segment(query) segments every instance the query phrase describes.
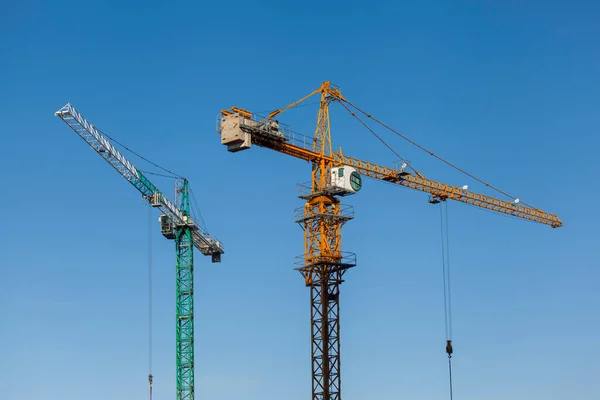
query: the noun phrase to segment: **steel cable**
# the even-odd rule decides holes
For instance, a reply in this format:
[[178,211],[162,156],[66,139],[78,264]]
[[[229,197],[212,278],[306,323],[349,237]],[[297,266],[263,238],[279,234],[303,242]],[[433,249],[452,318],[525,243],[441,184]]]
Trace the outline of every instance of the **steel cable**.
[[147,261],[148,267],[148,372],[148,377],[150,393],[150,400],[152,400],[153,377],[152,372],[153,335],[152,322],[153,312],[152,269],[152,207],[148,206],[148,251],[147,255],[148,257]]
[[446,352],[448,357],[449,387],[450,400],[453,398],[453,389],[451,361],[453,351],[452,344],[452,314],[450,269],[449,252],[448,208],[447,201],[443,201],[440,205],[441,246],[442,254],[442,258],[444,306],[445,332],[446,336]]
[[[492,189],[514,200],[517,200],[517,198],[500,189],[477,177],[471,174],[450,162],[437,155],[431,151],[420,145],[407,137],[401,133],[395,130],[381,121],[374,117],[370,114],[364,111],[352,103],[344,99],[339,99],[341,104],[346,103],[358,111],[374,121],[385,128],[427,153],[441,161],[460,172],[466,175]],[[520,202],[528,207],[535,208],[530,205],[522,201]]]

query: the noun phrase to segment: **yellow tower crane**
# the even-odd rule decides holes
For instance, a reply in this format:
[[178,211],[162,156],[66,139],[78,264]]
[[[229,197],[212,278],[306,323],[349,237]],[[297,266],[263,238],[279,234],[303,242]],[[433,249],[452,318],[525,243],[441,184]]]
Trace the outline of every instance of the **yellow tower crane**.
[[[301,187],[301,196],[306,202],[303,208],[296,210],[296,220],[304,229],[304,254],[297,259],[297,269],[304,277],[306,286],[310,287],[312,348],[312,400],[341,400],[339,322],[339,289],[344,272],[356,265],[356,254],[341,251],[341,227],[353,217],[353,212],[350,206],[341,205],[339,197],[354,194],[360,190],[363,176],[394,183],[431,194],[429,202],[435,203],[452,199],[497,212],[548,225],[554,228],[562,226],[560,219],[555,215],[547,213],[518,200],[506,201],[426,178],[405,162],[400,169],[386,167],[344,155],[341,150],[334,152],[332,148],[329,115],[330,102],[338,102],[369,129],[355,113],[362,114],[388,129],[393,130],[347,100],[338,88],[325,81],[317,90],[284,108],[273,111],[264,118],[237,107],[221,111],[217,129],[223,143],[231,153],[249,149],[252,144],[274,150],[312,163],[312,178],[309,186]],[[320,104],[314,137],[307,137],[296,133],[277,121],[275,117],[320,93]],[[412,143],[462,172],[466,173],[417,144]],[[507,196],[507,194],[467,173],[473,178]]]

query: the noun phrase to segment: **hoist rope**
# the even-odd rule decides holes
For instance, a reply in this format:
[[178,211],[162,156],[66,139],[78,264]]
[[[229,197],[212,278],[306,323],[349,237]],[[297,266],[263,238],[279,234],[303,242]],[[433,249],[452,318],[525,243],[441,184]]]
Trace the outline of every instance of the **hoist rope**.
[[445,239],[445,235],[443,213],[443,204],[446,202],[442,202],[440,205],[440,215],[441,237],[442,265],[443,279],[443,286],[444,308],[445,336],[449,340],[448,319],[448,306],[447,287],[446,264]]
[[440,203],[441,244],[442,256],[442,261],[444,305],[445,333],[446,337],[446,351],[448,358],[449,388],[450,400],[453,398],[453,390],[452,375],[451,360],[453,351],[452,344],[452,314],[451,291],[449,248],[448,211],[447,200]]
[[452,315],[451,292],[450,267],[449,252],[448,213],[448,209],[447,202],[445,201],[440,203],[440,213],[441,235],[442,263],[443,274],[444,294],[445,327],[447,341],[452,339]]
[[[358,107],[352,103],[344,99],[339,99],[341,104],[346,103],[358,111],[377,123],[418,148],[434,157],[460,172],[466,175],[492,189],[514,200],[518,199],[517,198],[479,178],[471,174],[420,145],[401,133],[397,131]],[[529,207],[534,208],[528,204],[520,200],[520,203]]]
[[150,394],[150,400],[152,400],[152,389],[153,385],[152,364],[153,337],[152,332],[153,301],[152,290],[152,207],[148,207],[148,257],[147,261],[148,267],[148,378]]
[[452,373],[451,358],[449,355],[448,360],[449,378],[449,394],[450,400],[453,400],[453,392],[452,377]]

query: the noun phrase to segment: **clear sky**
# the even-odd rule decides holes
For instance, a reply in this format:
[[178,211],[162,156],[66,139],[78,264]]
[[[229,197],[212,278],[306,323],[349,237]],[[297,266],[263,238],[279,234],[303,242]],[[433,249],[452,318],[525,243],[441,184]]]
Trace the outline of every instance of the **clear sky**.
[[[0,131],[3,228],[0,256],[0,400],[58,398],[65,400],[146,399],[148,366],[147,289],[148,211],[137,192],[52,113],[70,101],[92,122],[140,153],[189,179],[209,230],[224,242],[226,252],[220,265],[196,254],[196,394],[198,399],[309,399],[310,389],[309,292],[293,265],[293,257],[302,253],[302,231],[293,221],[293,209],[303,206],[295,191],[296,183],[310,180],[307,163],[259,147],[237,154],[228,153],[214,130],[219,109],[237,105],[257,112],[285,106],[331,79],[348,99],[425,146],[532,205],[559,215],[566,225],[557,230],[456,203],[449,204],[453,305],[455,398],[461,400],[600,399],[599,244],[597,202],[600,93],[600,7],[593,1],[515,1],[470,0],[405,2],[232,2],[2,1],[0,16]],[[427,194],[367,179],[360,194],[343,200],[355,207],[356,217],[344,229],[344,250],[357,252],[358,262],[341,287],[343,399],[448,399],[438,208],[427,203]],[[151,215],[154,271],[154,353],[155,399],[174,398],[174,244],[160,236],[155,209]],[[343,146],[346,154],[391,166],[396,157],[339,107],[331,106],[333,147]],[[483,186],[458,174],[387,132],[377,131],[428,177],[490,194]],[[292,111],[280,120],[309,136],[315,127],[315,104]],[[173,182],[158,177],[155,183],[171,197]],[[142,170],[148,165],[130,155]]]

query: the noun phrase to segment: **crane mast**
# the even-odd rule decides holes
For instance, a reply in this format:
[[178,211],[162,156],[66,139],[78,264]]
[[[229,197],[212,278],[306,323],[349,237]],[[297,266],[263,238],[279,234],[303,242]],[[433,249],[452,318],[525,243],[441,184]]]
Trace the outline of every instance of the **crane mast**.
[[[286,107],[271,112],[265,119],[239,107],[222,110],[217,125],[217,132],[231,153],[249,149],[253,144],[311,162],[311,181],[309,186],[300,186],[305,204],[303,208],[296,210],[295,218],[304,231],[304,255],[296,258],[300,265],[296,268],[302,275],[310,291],[312,354],[312,400],[341,400],[339,290],[345,272],[356,265],[355,253],[342,252],[341,237],[341,227],[354,216],[351,206],[341,205],[339,197],[357,193],[362,187],[361,175],[428,193],[431,197],[430,202],[437,202],[451,199],[523,219],[545,224],[555,228],[563,225],[557,216],[526,205],[502,200],[425,178],[420,174],[413,174],[403,169],[388,168],[344,155],[340,149],[337,153],[332,150],[329,115],[329,105],[331,101],[347,102],[338,89],[325,81],[320,88]],[[316,129],[313,137],[304,136],[294,132],[273,118],[317,94],[321,96]]]
[[[100,131],[83,117],[69,102],[54,114],[59,117],[85,141],[122,176],[135,187],[152,206],[158,208],[162,213],[159,219],[162,235],[175,241],[176,255],[176,400],[194,400],[194,351],[193,274],[194,264],[193,255],[195,246],[203,255],[211,256],[212,262],[219,262],[224,251],[222,244],[208,233],[191,215],[188,181],[183,179],[177,181],[175,193],[177,206],[163,194],[130,162],[120,153]],[[152,376],[148,377],[152,386]]]
[[351,211],[346,207],[343,214],[341,204],[335,193],[330,193],[326,189],[330,186],[332,163],[323,156],[331,152],[331,143],[329,119],[329,106],[330,98],[327,92],[322,91],[313,151],[317,152],[322,156],[312,163],[312,176],[310,192],[302,196],[306,201],[301,218],[295,220],[303,227],[304,237],[304,265],[298,268],[310,290],[312,353],[312,385],[313,399],[334,400],[340,399],[341,393],[340,364],[339,294],[343,276],[346,271],[356,265],[356,256],[352,253],[342,254],[341,229],[344,224],[351,219]]

